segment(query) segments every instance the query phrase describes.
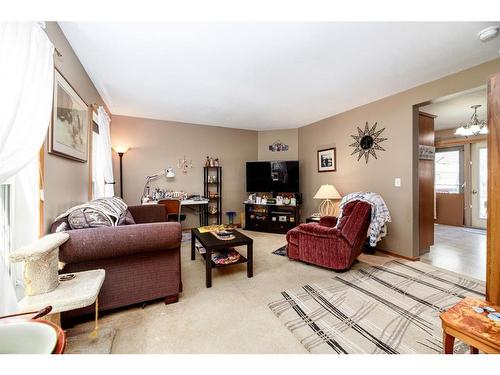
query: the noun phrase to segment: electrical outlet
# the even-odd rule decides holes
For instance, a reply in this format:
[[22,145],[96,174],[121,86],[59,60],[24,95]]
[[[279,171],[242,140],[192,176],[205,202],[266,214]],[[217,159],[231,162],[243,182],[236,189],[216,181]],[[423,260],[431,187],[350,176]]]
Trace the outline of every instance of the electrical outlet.
[[394,186],[397,187],[401,187],[401,178],[395,178],[394,181]]

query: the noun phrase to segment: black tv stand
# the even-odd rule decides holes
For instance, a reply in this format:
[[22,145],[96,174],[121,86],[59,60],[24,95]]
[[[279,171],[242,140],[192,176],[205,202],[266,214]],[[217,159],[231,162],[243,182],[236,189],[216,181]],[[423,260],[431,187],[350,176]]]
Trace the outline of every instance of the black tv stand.
[[300,206],[268,204],[258,204],[249,202],[245,202],[245,229],[248,230],[273,233],[285,234],[300,223]]

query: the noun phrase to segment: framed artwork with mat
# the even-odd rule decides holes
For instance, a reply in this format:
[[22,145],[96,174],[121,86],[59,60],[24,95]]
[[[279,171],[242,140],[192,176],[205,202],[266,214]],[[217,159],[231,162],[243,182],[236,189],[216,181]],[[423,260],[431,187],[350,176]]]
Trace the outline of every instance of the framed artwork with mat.
[[88,106],[63,76],[59,71],[55,70],[54,81],[53,110],[51,123],[49,131],[48,153],[55,154],[64,157],[82,162],[86,162],[88,158],[89,107]]

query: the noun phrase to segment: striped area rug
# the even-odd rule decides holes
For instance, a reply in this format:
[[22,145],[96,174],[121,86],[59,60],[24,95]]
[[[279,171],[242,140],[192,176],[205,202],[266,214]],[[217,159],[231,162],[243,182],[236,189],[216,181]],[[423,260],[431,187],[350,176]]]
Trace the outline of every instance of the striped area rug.
[[[467,296],[484,299],[485,287],[483,282],[471,279],[419,262],[394,260],[383,265],[354,270],[341,274],[332,273],[332,278],[316,284],[303,285],[300,289],[283,291],[280,299],[268,304],[272,311],[311,353],[350,354],[348,353],[383,354],[441,353],[443,349],[441,324],[439,314]],[[468,351],[468,347],[456,339],[455,352],[464,353]]]

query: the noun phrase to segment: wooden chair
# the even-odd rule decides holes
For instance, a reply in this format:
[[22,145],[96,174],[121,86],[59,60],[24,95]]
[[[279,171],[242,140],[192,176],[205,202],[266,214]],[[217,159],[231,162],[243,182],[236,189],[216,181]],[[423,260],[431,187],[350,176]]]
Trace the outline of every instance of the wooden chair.
[[469,345],[471,354],[478,354],[479,351],[490,354],[500,354],[500,325],[487,317],[488,312],[478,313],[473,310],[474,307],[483,307],[487,306],[492,307],[496,312],[500,311],[500,306],[494,305],[482,300],[467,297],[445,312],[441,313],[440,317],[442,322],[444,354],[453,354],[455,338]]
[[167,221],[175,221],[180,222],[185,220],[186,219],[186,215],[185,214],[181,214],[181,201],[177,199],[165,199],[159,201],[158,204],[164,205],[166,210],[166,215]]

